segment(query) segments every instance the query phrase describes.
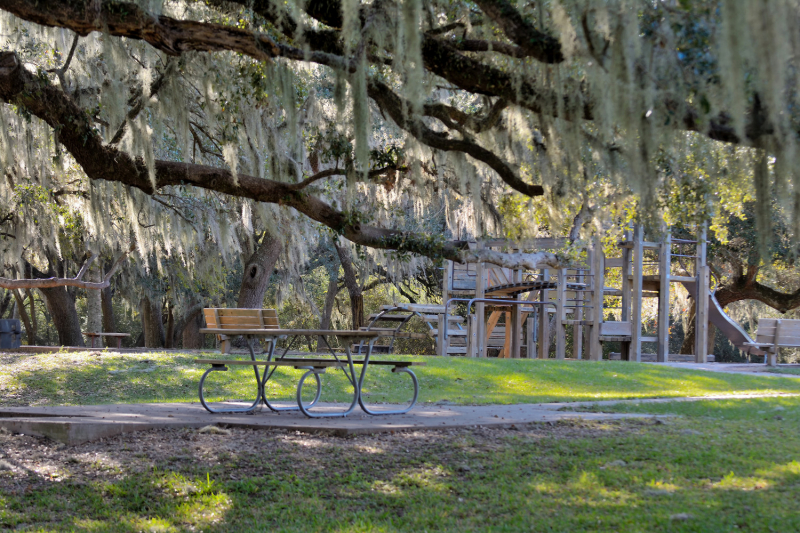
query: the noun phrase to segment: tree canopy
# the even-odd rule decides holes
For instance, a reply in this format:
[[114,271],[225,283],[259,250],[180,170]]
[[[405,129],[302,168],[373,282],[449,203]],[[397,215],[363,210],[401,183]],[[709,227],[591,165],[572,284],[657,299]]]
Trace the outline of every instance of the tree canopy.
[[202,252],[214,245],[224,257],[255,248],[256,237],[268,230],[287,237],[286,249],[301,263],[322,227],[361,246],[400,255],[399,269],[415,267],[410,255],[530,266],[562,260],[552,253],[491,253],[466,249],[465,237],[505,232],[519,239],[546,231],[564,233],[577,212],[590,211],[599,224],[668,216],[670,203],[691,224],[715,217],[720,224],[750,194],[761,239],[769,241],[773,195],[795,229],[800,218],[800,192],[794,182],[797,139],[796,71],[798,6],[793,2],[573,0],[535,2],[406,0],[221,1],[0,0],[0,157],[5,183],[0,201],[3,242],[10,262],[80,254],[86,247],[120,253],[133,241],[141,268],[159,268],[167,261],[191,261],[198,272],[215,270],[217,255]]

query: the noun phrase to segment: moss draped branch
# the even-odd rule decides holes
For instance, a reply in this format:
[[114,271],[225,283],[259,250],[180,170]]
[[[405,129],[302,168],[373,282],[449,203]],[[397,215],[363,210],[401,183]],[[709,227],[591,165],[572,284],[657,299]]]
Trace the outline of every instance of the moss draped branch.
[[94,282],[84,281],[83,277],[98,255],[87,251],[87,257],[76,276],[72,278],[63,278],[55,277],[28,279],[13,279],[0,277],[0,287],[11,290],[24,289],[41,289],[58,287],[63,286],[69,286],[92,290],[101,290],[110,286],[110,281],[122,263],[135,248],[132,246],[118,257],[100,282]]
[[230,170],[203,165],[159,160],[155,162],[155,188],[150,179],[147,167],[141,158],[135,159],[125,152],[104,143],[88,117],[62,89],[25,69],[16,53],[3,51],[0,55],[0,100],[20,106],[52,127],[60,131],[62,144],[81,166],[90,179],[117,182],[139,189],[150,195],[167,186],[191,186],[243,198],[290,207],[337,232],[354,243],[374,248],[387,249],[419,254],[436,259],[449,259],[460,262],[470,259],[465,241],[431,242],[429,236],[361,224],[329,204],[302,190],[294,190],[294,185],[242,174],[234,177]]

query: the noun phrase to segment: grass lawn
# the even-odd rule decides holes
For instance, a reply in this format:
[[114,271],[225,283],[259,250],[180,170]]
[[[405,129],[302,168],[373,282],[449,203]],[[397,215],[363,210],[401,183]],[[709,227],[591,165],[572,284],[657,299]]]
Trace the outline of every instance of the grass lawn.
[[[448,401],[465,404],[502,404],[660,397],[697,396],[732,393],[751,394],[771,392],[800,393],[800,382],[797,378],[703,372],[670,367],[611,362],[515,360],[416,357],[428,364],[416,370],[421,385],[420,402]],[[146,354],[120,354],[93,352],[65,353],[36,355],[0,354],[0,406],[21,405],[125,403],[136,402],[197,401],[197,383],[206,367],[192,363],[195,356],[214,357],[211,353],[201,354],[152,353]],[[372,403],[401,402],[408,398],[411,386],[407,377],[376,366],[371,368],[365,383],[364,394]],[[241,399],[254,397],[252,369],[246,367],[213,374],[207,381],[206,397],[218,399]],[[297,381],[302,371],[280,369],[268,385],[271,398],[293,400]],[[347,382],[338,370],[323,376],[323,401],[346,401],[348,396]]]
[[772,373],[792,375],[800,375],[800,368],[783,368],[777,367],[768,369],[768,372]]
[[0,528],[33,531],[203,531],[207,532],[286,531],[389,532],[393,531],[680,532],[787,532],[800,530],[800,397],[614,407],[618,410],[638,410],[680,414],[661,423],[651,419],[601,423],[577,422],[529,425],[515,430],[478,428],[337,438],[284,432],[235,429],[228,434],[207,434],[192,430],[142,432],[68,448],[35,437],[0,434]]

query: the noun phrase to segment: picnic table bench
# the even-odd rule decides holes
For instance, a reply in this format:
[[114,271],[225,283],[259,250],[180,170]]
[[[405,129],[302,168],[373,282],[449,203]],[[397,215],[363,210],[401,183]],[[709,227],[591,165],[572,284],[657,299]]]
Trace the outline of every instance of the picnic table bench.
[[800,319],[780,319],[760,318],[758,321],[758,326],[755,342],[747,343],[743,345],[761,348],[766,348],[765,363],[769,366],[775,366],[777,363],[777,358],[780,348],[785,347],[800,347]]
[[[388,336],[415,338],[424,334],[380,331],[279,329],[276,322],[256,328],[255,319],[247,328],[233,328],[228,321],[228,327],[215,327],[201,328],[200,333],[223,335],[230,337],[240,335],[246,337],[250,360],[219,359],[196,359],[195,363],[212,365],[201,377],[199,385],[199,398],[205,409],[213,413],[253,412],[262,402],[273,411],[299,410],[308,417],[342,417],[351,413],[357,404],[370,415],[406,413],[413,408],[418,398],[419,386],[416,376],[411,370],[411,366],[424,366],[423,362],[371,360],[374,344],[378,338]],[[206,378],[213,372],[227,371],[229,366],[252,366],[256,382],[257,392],[255,400],[247,407],[222,409],[211,407],[205,399],[203,390]],[[408,405],[398,410],[374,410],[364,403],[361,392],[366,373],[370,365],[392,366],[392,373],[407,373],[412,380],[413,396]],[[345,411],[319,413],[310,411],[319,400],[321,393],[321,376],[330,368],[342,370],[353,389],[353,399]],[[278,367],[288,367],[307,370],[299,380],[296,394],[297,406],[275,406],[266,397],[265,386]],[[298,338],[318,337],[332,357],[286,357]],[[266,360],[257,360],[252,343],[257,337],[270,341]],[[313,376],[316,383],[316,392],[312,401],[305,404],[302,397],[303,388],[307,379]],[[353,360],[350,344],[354,343],[367,343],[367,350],[363,359]],[[345,357],[338,356],[328,341],[329,337],[339,337],[344,347]],[[279,338],[290,338],[280,357],[275,358],[276,345]],[[240,310],[251,311],[253,316],[262,310]],[[355,371],[356,365],[361,367],[360,374]],[[235,313],[240,318],[248,313]],[[259,372],[259,367],[264,367],[263,373]]]
[[123,337],[128,337],[131,335],[127,333],[116,333],[94,332],[83,332],[83,336],[84,335],[90,339],[91,348],[95,348],[95,339],[102,337],[111,337],[117,339],[117,347],[121,349],[121,342]]

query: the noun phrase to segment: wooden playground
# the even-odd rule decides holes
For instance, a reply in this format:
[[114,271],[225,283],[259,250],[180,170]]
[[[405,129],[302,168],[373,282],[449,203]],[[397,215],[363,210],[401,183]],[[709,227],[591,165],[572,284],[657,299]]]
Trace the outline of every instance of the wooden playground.
[[[673,284],[681,284],[696,301],[694,362],[708,362],[708,323],[712,321],[737,348],[754,355],[764,354],[740,325],[724,313],[711,292],[704,234],[695,239],[674,238],[669,232],[659,238],[645,234],[643,226],[630,227],[606,254],[598,236],[582,253],[585,262],[569,268],[554,269],[542,264],[536,271],[501,268],[487,263],[461,264],[448,261],[445,268],[442,305],[395,304],[383,306],[380,312],[372,315],[367,329],[401,330],[416,316],[427,324],[428,335],[436,341],[436,355],[514,358],[548,358],[553,350],[557,359],[585,359],[595,361],[603,359],[603,342],[619,342],[621,360],[641,362],[644,344],[654,344],[657,362],[669,362],[670,294]],[[543,250],[564,248],[567,239],[541,238],[510,246],[507,241],[495,239],[471,243],[470,247],[515,251],[519,248]],[[656,299],[656,319],[655,336],[643,331],[643,311],[645,299]],[[389,344],[374,346],[389,354],[393,351],[393,338]]]

